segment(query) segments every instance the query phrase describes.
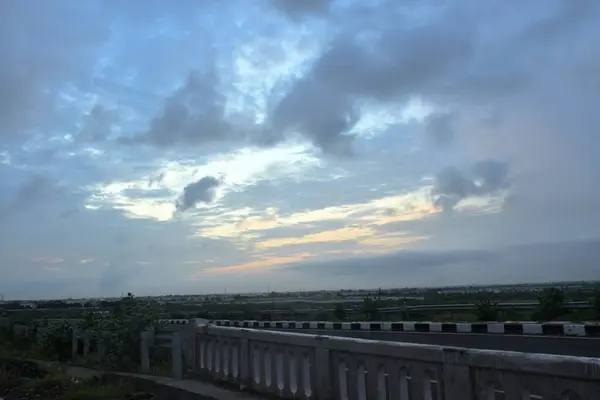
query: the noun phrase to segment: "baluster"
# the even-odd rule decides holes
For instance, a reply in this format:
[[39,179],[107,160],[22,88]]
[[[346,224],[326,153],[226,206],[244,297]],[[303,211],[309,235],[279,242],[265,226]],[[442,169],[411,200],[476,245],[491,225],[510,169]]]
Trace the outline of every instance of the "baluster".
[[204,353],[203,349],[204,343],[203,337],[200,335],[196,335],[195,338],[195,350],[196,354],[195,359],[196,360],[194,369],[197,371],[203,372],[204,366]]
[[367,375],[368,371],[364,361],[359,359],[357,367],[357,400],[367,400],[368,393],[367,390]]
[[348,396],[350,400],[355,400],[359,398],[358,395],[358,365],[357,356],[350,354],[348,354],[346,360],[347,358],[347,363],[348,371],[347,369],[348,391]]
[[240,359],[240,348],[239,343],[234,343],[231,350],[231,372],[232,380],[233,382],[237,382],[239,381]]
[[222,375],[224,380],[229,381],[229,377],[231,372],[230,364],[231,365],[230,361],[230,357],[231,339],[228,339],[224,341],[222,350],[223,354],[222,356],[223,360],[223,364],[222,367],[223,373]]
[[410,394],[411,392],[410,400],[431,400],[431,389],[430,379],[428,375],[422,370],[422,366],[418,365],[419,366],[413,366],[410,371]]
[[412,379],[410,378],[409,371],[407,367],[402,367],[398,369],[398,374],[394,376],[398,376],[398,381],[399,387],[394,388],[391,393],[398,393],[400,400],[411,400],[410,398]]
[[274,378],[275,386],[280,396],[282,396],[285,385],[284,357],[284,348],[281,346],[277,346],[275,349]]
[[207,370],[210,374],[210,375],[214,377],[213,355],[214,347],[214,339],[215,338],[211,337],[207,340],[206,345],[206,366]]
[[[365,380],[367,397],[370,399],[376,399],[380,398],[378,389],[378,375],[380,364],[378,359],[374,356],[368,356],[363,360],[363,364],[366,370]],[[383,397],[384,399],[387,397]]]
[[284,372],[285,384],[284,393],[288,396],[296,396],[298,392],[298,364],[296,351],[292,348],[293,349],[285,351],[284,360]]
[[389,377],[385,367],[382,364],[377,370],[377,400],[389,400]]
[[387,400],[401,400],[400,393],[400,370],[398,362],[394,360],[390,359],[386,359],[383,364],[385,366],[385,370],[387,374],[387,381],[386,385],[387,389]]
[[340,400],[349,400],[348,385],[348,367],[347,363],[345,359],[336,357],[334,360],[335,380],[336,386],[333,393],[335,395],[337,394]]
[[298,353],[298,361],[300,381],[299,390],[301,397],[306,398],[311,398],[313,393],[313,361],[310,354],[306,349],[302,349]]
[[242,338],[240,342],[239,357],[239,379],[241,388],[250,387],[252,386],[253,377],[251,357],[251,345],[250,341],[246,338]]
[[215,339],[214,361],[215,371],[215,376],[220,378],[222,374],[222,341],[223,339],[219,336],[218,335]]
[[508,400],[530,400],[531,398],[529,389],[525,386],[523,380],[519,375],[512,373],[508,373],[504,372],[502,378],[502,385],[504,389],[505,397]]
[[251,361],[252,369],[252,385],[257,388],[261,389],[261,382],[262,370],[260,350],[258,345],[253,345],[251,354],[252,362]]
[[263,377],[264,375],[264,387],[267,391],[271,391],[273,382],[273,378],[272,371],[273,373],[272,362],[272,350],[271,346],[264,346],[262,349],[262,357],[264,372]]

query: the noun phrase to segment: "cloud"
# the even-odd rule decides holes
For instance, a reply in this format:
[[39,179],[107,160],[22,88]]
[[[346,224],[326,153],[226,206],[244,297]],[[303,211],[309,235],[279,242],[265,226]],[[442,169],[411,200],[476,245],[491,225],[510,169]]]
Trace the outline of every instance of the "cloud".
[[225,100],[220,91],[218,76],[212,65],[207,72],[195,71],[190,72],[184,83],[168,96],[158,116],[153,118],[147,131],[130,138],[123,139],[124,143],[149,142],[158,146],[168,146],[176,144],[185,145],[199,145],[217,141],[238,140],[243,138],[235,135],[242,132],[233,131],[233,126],[225,119]]
[[63,263],[64,259],[57,257],[36,257],[31,260],[34,262],[39,263],[52,264]]
[[436,145],[443,146],[448,146],[453,142],[455,135],[453,124],[455,116],[449,113],[437,113],[429,116],[426,120],[426,131]]
[[510,182],[508,179],[508,166],[505,162],[501,162],[493,160],[487,160],[476,163],[467,174],[454,167],[449,167],[445,168],[436,175],[435,184],[432,190],[435,205],[445,211],[452,211],[459,202],[469,197],[491,195],[510,187]]
[[47,200],[60,198],[60,194],[64,194],[63,189],[46,177],[41,175],[26,175],[25,181],[16,188],[15,193],[0,205],[0,217],[14,217],[14,214],[26,210],[31,211],[32,208],[40,206],[44,207]]
[[[592,267],[600,252],[600,241],[574,241],[559,243],[543,243],[503,247],[491,250],[461,250],[424,252],[414,251],[403,251],[384,255],[366,256],[323,261],[312,261],[302,264],[295,264],[289,268],[297,273],[316,273],[316,278],[327,281],[326,285],[339,279],[343,282],[352,277],[365,280],[364,287],[393,287],[390,281],[401,280],[404,286],[441,286],[497,283],[506,284],[540,281],[539,274],[545,274],[547,281],[560,281],[576,276],[580,279],[597,279],[597,274]],[[567,273],[564,265],[570,265],[576,269],[575,273]]]
[[291,264],[295,262],[302,261],[313,256],[309,253],[300,253],[298,254],[294,254],[282,257],[271,257],[259,260],[236,265],[223,266],[207,268],[195,273],[190,276],[191,280],[199,279],[206,274],[225,273],[254,272],[262,272],[271,268],[278,266]]
[[182,212],[194,207],[200,203],[210,204],[216,197],[215,189],[221,185],[221,181],[215,177],[207,176],[195,182],[191,183],[185,187],[181,196],[176,205],[177,211]]
[[[48,124],[56,121],[52,115],[56,105],[57,93],[63,85],[68,85],[75,77],[92,69],[98,47],[107,37],[108,31],[102,24],[88,23],[96,17],[92,7],[56,2],[47,2],[39,4],[29,1],[7,0],[0,7],[0,52],[3,56],[3,67],[0,76],[0,135],[21,135],[39,130],[38,122]],[[65,23],[60,18],[65,15],[71,16],[69,23]]]
[[294,18],[301,16],[327,12],[333,0],[307,0],[303,1],[287,0],[270,0],[273,5],[287,15]]
[[86,141],[97,141],[106,140],[110,138],[115,129],[119,118],[116,110],[109,109],[97,103],[84,118],[82,128],[78,135],[78,139]]
[[[174,8],[152,0],[143,7],[121,2],[8,1],[0,2],[0,51],[6,60],[0,72],[0,208],[2,213],[0,255],[1,292],[17,296],[102,295],[113,282],[122,282],[123,289],[151,293],[265,289],[265,281],[288,288],[354,287],[395,281],[416,284],[451,282],[457,275],[475,280],[546,279],[542,261],[548,261],[552,277],[575,276],[550,259],[528,263],[531,243],[552,243],[582,265],[579,275],[593,278],[593,265],[561,245],[573,240],[592,241],[600,237],[598,206],[600,170],[597,158],[600,91],[599,69],[600,3],[592,0],[535,2],[479,1],[320,1],[202,2],[183,0]],[[60,254],[64,274],[52,273],[31,258]],[[337,272],[333,262],[367,268],[371,273]],[[193,281],[187,278],[212,267],[217,269]],[[220,184],[199,185],[202,177],[216,179]],[[312,263],[326,263],[333,268],[312,270]],[[94,269],[77,262],[94,258]],[[238,273],[218,273],[219,268],[230,268]]]
[[141,266],[136,264],[132,265],[118,265],[116,262],[112,261],[102,270],[99,280],[100,290],[105,293],[108,293],[112,295],[118,295],[122,291],[126,291],[130,286],[131,281],[141,272],[142,268]]

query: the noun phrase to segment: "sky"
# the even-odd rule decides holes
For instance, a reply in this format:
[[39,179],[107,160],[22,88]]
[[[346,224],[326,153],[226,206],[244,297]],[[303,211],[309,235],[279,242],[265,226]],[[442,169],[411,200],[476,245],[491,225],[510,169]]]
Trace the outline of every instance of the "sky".
[[180,0],[176,2],[153,0],[2,0],[0,8],[0,292],[7,299],[114,296],[128,290],[139,295],[424,286],[600,279],[600,157],[600,3],[594,0],[551,0],[530,3],[517,0],[330,0]]

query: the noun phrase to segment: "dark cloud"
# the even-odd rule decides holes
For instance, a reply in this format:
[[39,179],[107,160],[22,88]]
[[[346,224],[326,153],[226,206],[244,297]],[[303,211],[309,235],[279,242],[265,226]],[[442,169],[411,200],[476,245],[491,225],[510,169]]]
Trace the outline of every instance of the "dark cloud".
[[600,253],[600,242],[596,241],[546,243],[512,246],[488,250],[418,251],[405,250],[401,252],[380,256],[368,256],[299,264],[292,267],[295,272],[306,274],[316,274],[317,279],[333,283],[337,279],[352,277],[359,279],[364,287],[384,286],[390,287],[514,283],[538,282],[543,275],[545,281],[571,280],[575,277],[582,280],[600,280],[600,273],[596,266]]
[[208,142],[223,141],[234,139],[239,139],[239,137],[232,137],[235,133],[230,123],[225,119],[224,108],[225,99],[220,91],[218,75],[214,69],[204,72],[194,71],[189,74],[183,85],[167,98],[159,115],[152,119],[148,131],[126,139],[126,143],[148,142],[158,146],[169,146],[174,144],[185,145],[193,145],[204,144]]
[[302,0],[300,1],[296,0],[270,0],[275,7],[289,16],[293,18],[309,14],[326,13],[328,10],[333,0]]
[[167,197],[173,195],[172,191],[168,189],[140,189],[128,188],[123,190],[122,194],[130,198],[162,198]]
[[480,196],[493,194],[501,190],[506,189],[511,186],[508,177],[508,163],[491,160],[477,163],[466,173],[454,167],[449,167],[445,168],[436,175],[432,194],[434,198],[434,204],[445,211],[452,211],[455,206],[463,199],[473,196]]
[[80,212],[80,210],[74,206],[63,211],[59,214],[59,218],[68,218],[73,216]]
[[[56,104],[58,90],[91,69],[96,61],[95,54],[99,46],[109,35],[106,25],[88,23],[94,15],[94,8],[76,2],[47,2],[39,3],[35,1],[6,0],[0,3],[0,53],[3,61],[0,70],[0,135],[13,135],[27,132],[32,129],[36,129],[38,123],[48,125],[53,118],[52,112]],[[67,24],[62,20],[65,15],[72,16]]]
[[197,181],[190,184],[185,187],[181,196],[176,204],[176,208],[180,213],[194,207],[199,203],[203,203],[207,204],[213,202],[216,196],[215,189],[222,183],[219,179],[210,176],[206,176]]
[[356,105],[365,99],[383,102],[401,101],[426,90],[433,85],[443,84],[449,71],[460,67],[469,54],[471,46],[468,31],[457,24],[436,21],[431,25],[421,28],[403,29],[395,27],[382,29],[377,39],[366,43],[360,41],[355,32],[343,35],[336,39],[329,48],[315,63],[309,72],[301,79],[295,82],[270,113],[270,121],[275,132],[294,132],[302,134],[318,147],[327,152],[346,154],[350,152],[353,138],[349,133],[360,118]]
[[434,143],[439,146],[449,146],[454,140],[455,136],[454,123],[455,115],[451,113],[437,113],[428,117],[426,121],[426,132]]
[[102,293],[106,293],[113,296],[118,295],[123,291],[127,291],[131,289],[131,284],[140,273],[142,272],[143,268],[141,265],[121,265],[117,262],[111,260],[108,265],[102,272],[99,278],[99,288]]
[[51,199],[61,193],[61,187],[47,177],[39,175],[35,175],[26,178],[26,181],[17,188],[13,196],[9,198],[10,199],[0,206],[0,215],[22,210],[26,209]]
[[102,105],[96,104],[84,118],[82,130],[79,134],[78,139],[88,141],[100,141],[108,139],[112,134],[115,127],[118,121],[118,114],[116,110],[108,109]]

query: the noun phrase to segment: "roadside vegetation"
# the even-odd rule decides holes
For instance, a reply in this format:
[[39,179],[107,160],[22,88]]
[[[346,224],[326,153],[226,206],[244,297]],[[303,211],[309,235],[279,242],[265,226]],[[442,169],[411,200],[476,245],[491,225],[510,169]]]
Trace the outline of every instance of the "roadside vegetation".
[[[88,312],[80,321],[67,320],[60,321],[37,320],[26,325],[14,323],[0,327],[0,399],[7,400],[27,399],[72,400],[153,399],[153,393],[136,392],[134,387],[123,380],[93,377],[86,379],[75,378],[67,373],[70,365],[78,365],[100,370],[139,372],[140,361],[140,331],[150,328],[160,329],[158,308],[156,304],[138,300],[131,294],[129,294],[103,313]],[[89,336],[89,347],[83,352],[84,342],[81,336],[76,342],[76,352],[73,351],[73,331],[84,332]],[[162,374],[170,369],[167,360],[161,372],[161,358],[155,357],[155,370]]]
[[[531,320],[542,321],[546,320],[595,321],[600,320],[600,283],[583,283],[575,287],[549,287],[537,290],[519,288],[483,291],[442,291],[438,289],[422,289],[411,292],[397,290],[355,291],[344,290],[333,293],[317,292],[292,296],[288,293],[273,292],[259,301],[249,296],[238,295],[226,298],[217,296],[206,297],[201,301],[157,302],[144,299],[136,301],[152,305],[147,318],[180,319],[194,318],[273,321],[280,320],[325,320],[329,321],[374,320],[394,321],[403,320],[426,321],[473,321]],[[72,305],[55,301],[40,305],[41,309],[28,309],[14,303],[1,306],[5,310],[4,315],[12,321],[27,324],[46,319],[86,319],[86,323],[94,327],[115,323],[126,323],[117,318],[119,307],[125,307],[131,301],[126,299],[114,302],[106,301],[92,304],[88,301],[78,308]],[[413,307],[433,305],[472,304],[471,308],[464,308],[458,311],[422,310]],[[507,303],[536,303],[540,305],[534,310],[502,306]],[[568,308],[568,302],[578,302],[589,306],[585,308]],[[147,323],[140,315],[135,323]],[[103,317],[102,311],[110,313],[110,317]]]

